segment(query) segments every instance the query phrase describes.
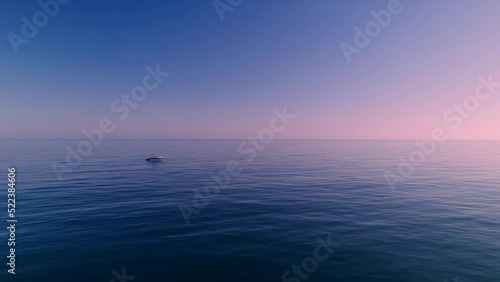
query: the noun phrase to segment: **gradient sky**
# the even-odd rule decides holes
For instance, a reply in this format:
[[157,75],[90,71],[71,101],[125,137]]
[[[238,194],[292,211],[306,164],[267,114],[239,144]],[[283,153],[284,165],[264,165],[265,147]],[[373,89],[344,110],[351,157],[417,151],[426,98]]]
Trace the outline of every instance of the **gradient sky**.
[[[298,116],[278,138],[316,139],[413,139],[428,138],[435,127],[446,128],[451,139],[500,139],[500,89],[489,99],[457,130],[448,130],[451,126],[443,122],[442,115],[448,108],[474,93],[480,75],[492,75],[500,81],[500,1],[402,1],[403,9],[379,35],[348,64],[338,45],[343,41],[353,44],[354,26],[364,27],[372,18],[369,11],[385,9],[388,1],[245,0],[221,22],[210,0],[154,1],[89,1],[73,0],[61,8],[58,14],[15,54],[6,35],[10,32],[21,34],[22,16],[30,18],[41,9],[35,1],[5,0],[0,5],[1,32],[4,36],[0,46],[0,138],[82,138],[81,130],[96,128],[101,118],[112,117],[118,128],[106,138],[246,138],[268,125],[273,108],[285,106]],[[158,64],[171,75],[122,122],[110,110],[111,102],[140,83],[145,73],[144,66]]]

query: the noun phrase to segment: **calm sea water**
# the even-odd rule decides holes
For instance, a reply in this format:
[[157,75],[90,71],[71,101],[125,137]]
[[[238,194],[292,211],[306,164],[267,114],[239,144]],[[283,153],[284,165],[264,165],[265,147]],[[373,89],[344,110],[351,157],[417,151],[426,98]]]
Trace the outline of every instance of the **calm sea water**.
[[[136,277],[132,281],[282,281],[282,274],[307,260],[310,270],[318,239],[330,236],[334,250],[326,260],[318,263],[314,270],[301,278],[292,272],[287,278],[291,281],[460,281],[500,281],[500,142],[448,142],[439,146],[435,154],[416,170],[413,176],[391,190],[384,177],[385,170],[397,171],[399,154],[406,156],[416,148],[411,141],[273,141],[250,163],[236,151],[240,141],[152,140],[110,140],[103,143],[62,181],[58,180],[51,166],[52,162],[64,163],[66,145],[75,146],[77,140],[0,140],[0,182],[4,186],[0,191],[1,215],[0,228],[0,281],[121,281],[112,274],[113,269]],[[179,210],[180,203],[192,203],[195,192],[211,181],[210,172],[222,171],[230,159],[239,161],[243,169],[240,175],[232,176],[230,184],[210,199],[208,204],[186,224]],[[15,276],[7,273],[6,217],[7,199],[7,169],[10,165],[17,167],[17,262]],[[168,156],[166,163],[155,164],[144,161],[152,152]]]

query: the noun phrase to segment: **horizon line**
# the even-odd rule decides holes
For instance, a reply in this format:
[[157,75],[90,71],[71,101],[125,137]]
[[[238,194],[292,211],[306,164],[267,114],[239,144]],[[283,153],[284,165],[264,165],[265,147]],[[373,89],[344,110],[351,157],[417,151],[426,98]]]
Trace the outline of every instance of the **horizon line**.
[[[309,141],[407,141],[430,140],[428,139],[369,139],[371,138],[363,139],[359,138],[357,139],[349,138],[343,139],[345,138],[275,138],[272,140]],[[131,140],[201,140],[247,140],[247,138],[107,138],[102,141],[109,140],[122,140],[126,141]],[[85,140],[85,138],[0,138],[1,141],[8,140]],[[500,139],[448,139],[445,141],[500,141]]]

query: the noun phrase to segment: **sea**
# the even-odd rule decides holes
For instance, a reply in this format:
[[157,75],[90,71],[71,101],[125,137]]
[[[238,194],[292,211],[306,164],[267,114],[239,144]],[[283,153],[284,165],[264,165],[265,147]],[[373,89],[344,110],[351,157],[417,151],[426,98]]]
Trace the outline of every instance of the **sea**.
[[[0,281],[92,282],[201,281],[214,282],[271,281],[298,282],[302,281],[403,282],[487,282],[500,281],[500,141],[449,141],[431,146],[423,154],[413,141],[296,140],[275,140],[252,151],[244,140],[106,140],[86,151],[86,156],[68,157],[68,148],[76,150],[79,140],[0,140]],[[15,201],[15,216],[8,218],[9,168],[15,168]],[[15,218],[15,274],[8,272],[11,268],[10,225]],[[165,162],[153,163],[145,161],[152,153],[166,156]]]

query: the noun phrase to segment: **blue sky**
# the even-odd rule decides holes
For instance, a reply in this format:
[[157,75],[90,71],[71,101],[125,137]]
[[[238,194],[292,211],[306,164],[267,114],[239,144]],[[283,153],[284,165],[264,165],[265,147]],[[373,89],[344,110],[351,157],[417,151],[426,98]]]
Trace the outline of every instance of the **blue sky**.
[[[498,74],[499,57],[496,53],[500,42],[496,29],[499,25],[500,3],[491,1],[477,2],[439,3],[431,1],[402,1],[403,12],[393,16],[390,24],[348,64],[339,47],[340,42],[353,42],[355,25],[362,27],[373,18],[369,11],[386,9],[388,1],[283,1],[245,0],[231,12],[224,13],[224,21],[220,21],[211,1],[198,0],[168,1],[70,1],[26,44],[19,45],[20,52],[16,55],[6,35],[10,32],[21,34],[22,17],[30,18],[41,9],[37,2],[8,0],[1,3],[1,31],[4,35],[0,48],[2,54],[0,100],[0,138],[81,138],[81,130],[95,128],[102,117],[113,117],[110,107],[111,102],[140,83],[145,74],[145,67],[159,65],[171,74],[123,121],[117,121],[117,129],[109,138],[246,138],[267,124],[273,108],[285,105],[300,117],[279,138],[400,139],[421,138],[441,123],[441,113],[475,89],[480,74]],[[485,124],[500,117],[497,113],[500,96],[483,106],[460,132],[453,133],[457,139],[500,139],[500,135]]]

